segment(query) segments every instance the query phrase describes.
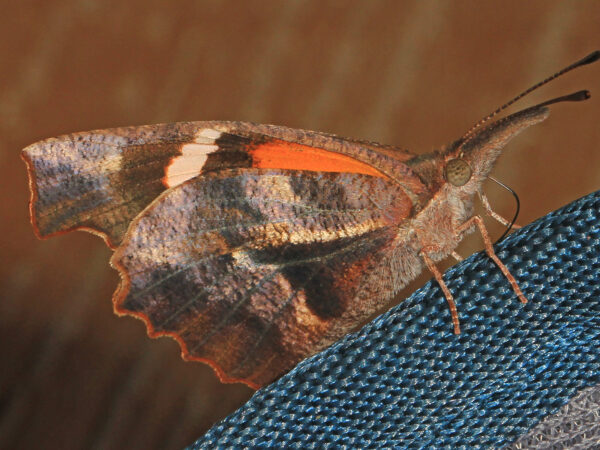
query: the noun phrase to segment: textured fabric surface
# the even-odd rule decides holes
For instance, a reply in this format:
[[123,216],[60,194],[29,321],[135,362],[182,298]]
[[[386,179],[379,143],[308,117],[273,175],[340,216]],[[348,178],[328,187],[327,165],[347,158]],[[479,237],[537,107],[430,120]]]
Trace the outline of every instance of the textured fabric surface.
[[600,384],[590,388],[585,389],[579,393],[565,405],[555,414],[546,418],[518,440],[506,448],[506,450],[531,449],[541,450],[546,449],[560,450],[564,449],[579,450],[600,448]]
[[446,303],[438,286],[432,281],[398,306],[323,352],[305,361],[275,383],[257,392],[246,405],[217,425],[194,444],[194,448],[267,445],[307,448],[345,445],[358,448],[407,447],[499,447],[511,444],[547,416],[553,414],[581,390],[600,383],[600,195],[599,191],[544,217],[509,237],[497,246],[497,253],[517,278],[530,303],[521,304],[500,272],[484,254],[476,254],[449,270],[444,277],[457,300],[462,328],[462,335],[454,336]]

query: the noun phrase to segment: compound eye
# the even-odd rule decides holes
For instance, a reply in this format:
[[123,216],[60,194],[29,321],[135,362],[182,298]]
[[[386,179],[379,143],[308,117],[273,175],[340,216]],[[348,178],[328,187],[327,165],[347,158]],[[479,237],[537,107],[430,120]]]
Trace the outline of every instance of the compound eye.
[[453,159],[447,162],[445,169],[445,177],[448,182],[453,185],[458,187],[466,184],[470,179],[472,174],[472,170],[467,162],[462,159],[456,158],[458,159]]

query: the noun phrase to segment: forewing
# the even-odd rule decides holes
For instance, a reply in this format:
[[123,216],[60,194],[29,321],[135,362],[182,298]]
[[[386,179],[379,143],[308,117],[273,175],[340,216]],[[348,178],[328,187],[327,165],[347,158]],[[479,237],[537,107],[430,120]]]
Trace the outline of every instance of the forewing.
[[[114,299],[116,312],[143,318],[151,336],[169,335],[180,343],[185,358],[207,362],[213,366],[223,381],[241,381],[255,388],[269,383],[301,360],[337,340],[391,296],[391,288],[380,292],[370,292],[379,263],[393,251],[399,224],[411,215],[411,202],[400,186],[385,178],[360,174],[258,169],[241,169],[209,173],[190,180],[167,191],[134,220],[122,244],[110,260],[120,272],[122,281]],[[381,286],[389,286],[389,280],[382,279]]]
[[31,192],[30,211],[33,225],[39,237],[45,237],[75,229],[82,229],[100,234],[112,248],[117,246],[133,218],[154,199],[167,188],[162,181],[165,169],[172,157],[178,154],[182,145],[193,138],[193,130],[180,127],[173,124],[94,131],[67,135],[38,142],[24,149],[22,154],[28,168]]
[[171,124],[121,128],[72,134],[41,141],[26,148],[22,155],[28,167],[32,197],[30,206],[32,221],[38,236],[44,237],[76,229],[83,229],[101,235],[113,249],[120,243],[131,221],[161,193],[201,174],[236,168],[264,168],[327,172],[343,172],[365,174],[393,179],[404,187],[413,200],[426,192],[421,182],[404,163],[411,155],[396,148],[367,142],[349,140],[330,135],[270,125],[261,125],[239,122],[183,122]]

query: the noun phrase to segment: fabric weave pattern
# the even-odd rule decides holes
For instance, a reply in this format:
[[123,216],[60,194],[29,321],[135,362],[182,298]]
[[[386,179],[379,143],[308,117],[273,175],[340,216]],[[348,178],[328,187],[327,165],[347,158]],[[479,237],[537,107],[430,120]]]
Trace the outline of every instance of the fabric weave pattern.
[[192,448],[283,446],[295,448],[347,447],[360,448],[420,447],[500,447],[511,444],[546,417],[556,412],[581,390],[600,383],[600,192],[596,192],[548,215],[514,233],[496,246],[497,253],[517,279],[529,302],[522,305],[496,266],[484,253],[475,254],[445,273],[444,278],[456,298],[463,334],[454,335],[446,302],[437,284],[430,282],[396,307],[322,352],[306,360],[276,382],[257,392],[247,404],[214,427],[194,444]]

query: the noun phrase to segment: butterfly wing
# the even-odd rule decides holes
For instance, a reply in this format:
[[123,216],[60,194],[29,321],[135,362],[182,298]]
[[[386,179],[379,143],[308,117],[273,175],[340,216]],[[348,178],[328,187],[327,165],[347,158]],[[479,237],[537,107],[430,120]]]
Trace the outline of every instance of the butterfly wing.
[[80,228],[100,235],[116,250],[111,263],[120,271],[122,282],[114,298],[116,312],[144,319],[150,336],[168,335],[179,341],[185,357],[210,363],[224,381],[241,381],[255,388],[268,383],[306,357],[334,342],[372,313],[420,269],[420,262],[398,238],[399,226],[425,203],[429,192],[405,162],[413,155],[393,147],[278,126],[233,122],[190,122],[79,133],[42,141],[23,150],[30,176],[32,223],[41,237]]
[[[400,186],[384,178],[358,174],[261,169],[233,169],[196,177],[165,192],[134,220],[122,244],[115,252],[111,261],[120,272],[122,281],[114,299],[116,312],[143,318],[151,336],[169,335],[180,343],[185,359],[205,361],[213,366],[223,381],[242,381],[255,388],[269,383],[303,359],[334,342],[383,304],[393,293],[394,276],[389,265],[383,269],[380,264],[394,249],[399,224],[412,213],[410,201]],[[372,280],[373,273],[377,274],[378,283]]]
[[113,129],[71,134],[38,142],[26,148],[22,154],[28,168],[32,196],[30,206],[32,222],[39,237],[46,237],[80,228],[98,234],[113,248],[119,245],[131,221],[162,192],[200,174],[235,168],[282,168],[305,170],[364,173],[392,176],[401,181],[408,190],[418,195],[424,191],[419,179],[402,163],[413,155],[396,148],[373,143],[344,139],[331,135],[276,126],[237,122],[184,122],[178,123]]

